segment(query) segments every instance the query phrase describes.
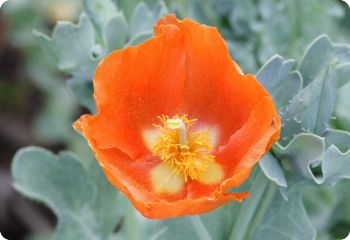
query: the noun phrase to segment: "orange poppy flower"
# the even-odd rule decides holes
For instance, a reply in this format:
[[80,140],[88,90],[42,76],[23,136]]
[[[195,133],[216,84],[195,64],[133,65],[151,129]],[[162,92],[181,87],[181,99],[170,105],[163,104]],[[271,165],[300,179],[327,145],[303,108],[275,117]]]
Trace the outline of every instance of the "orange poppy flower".
[[158,219],[208,212],[230,201],[241,201],[250,195],[247,193],[235,193],[227,192],[230,188],[239,186],[245,181],[256,163],[279,137],[281,124],[272,98],[252,75],[243,75],[237,64],[231,59],[225,42],[216,28],[201,25],[188,19],[180,21],[173,14],[160,19],[155,28],[155,36],[142,44],[113,52],[99,64],[94,79],[94,88],[98,114],[94,116],[84,114],[74,125],[88,140],[99,162],[111,183],[127,195],[137,209],[146,217]]

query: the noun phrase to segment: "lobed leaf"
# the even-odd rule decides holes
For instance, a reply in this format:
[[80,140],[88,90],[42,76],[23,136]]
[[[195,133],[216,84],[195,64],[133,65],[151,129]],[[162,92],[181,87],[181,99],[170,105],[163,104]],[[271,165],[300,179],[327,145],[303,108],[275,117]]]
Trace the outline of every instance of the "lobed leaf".
[[278,144],[274,145],[274,152],[277,158],[282,160],[289,161],[292,165],[295,172],[300,175],[306,178],[313,179],[316,181],[317,177],[312,173],[311,167],[319,164],[323,155],[325,147],[324,139],[318,136],[313,134],[301,133],[296,136],[285,148]]
[[98,35],[102,36],[104,32],[107,25],[108,23],[109,25],[110,20],[118,14],[117,7],[111,0],[84,0],[83,3],[84,9],[85,11],[89,16],[95,27],[97,31]]
[[84,10],[88,13],[94,24],[100,43],[103,47],[104,51],[103,56],[109,53],[114,50],[123,48],[128,35],[128,26],[125,18],[123,13],[118,10],[116,5],[110,0],[96,1],[98,0],[84,0]]
[[305,88],[298,93],[287,107],[285,112],[283,115],[283,121],[284,127],[282,131],[282,142],[285,143],[289,141],[293,136],[293,134],[297,134],[303,132],[311,132],[322,135],[326,129],[331,118],[335,107],[337,86],[334,75],[334,70],[331,66],[322,71],[322,75],[320,75]]
[[303,77],[304,81],[304,88],[293,98],[283,114],[283,127],[281,143],[286,145],[293,137],[293,135],[303,132],[311,132],[322,136],[328,127],[334,111],[337,97],[338,87],[344,85],[350,78],[345,75],[349,72],[350,50],[350,46],[346,45],[332,43],[327,36],[321,36],[315,40],[307,50],[299,67],[299,70]]
[[318,181],[319,184],[324,183],[331,185],[333,185],[337,183],[340,179],[349,178],[350,178],[350,151],[345,152],[347,153],[342,153],[336,146],[332,145],[325,151],[325,152],[322,163],[322,169],[323,175]]
[[313,42],[306,51],[300,64],[298,68],[304,79],[304,86],[307,86],[309,84],[321,74],[329,65],[336,64],[336,65],[350,62],[350,46],[345,44],[337,44],[333,43],[328,36],[322,35]]
[[256,77],[272,96],[274,98],[276,105],[280,112],[283,112],[285,108],[297,93],[301,90],[302,86],[302,77],[299,72],[292,70],[295,61],[290,59],[291,60],[285,60],[277,55],[273,57],[266,63],[263,66],[256,75]]
[[69,22],[60,22],[56,25],[51,38],[40,32],[36,31],[34,32],[42,46],[44,47],[55,60],[58,68],[62,71],[75,77],[81,79],[91,79],[97,64],[96,60],[92,58],[95,48],[95,34],[93,26],[89,18],[84,14],[82,14],[79,21],[78,25],[74,25]]
[[[337,131],[328,131],[326,138],[330,138],[325,143],[325,139],[313,134],[304,134],[306,133],[298,134],[285,148],[276,143],[274,148],[274,152],[279,159],[285,160],[291,162],[295,173],[308,179],[312,179],[315,183],[333,185],[341,179],[348,178],[350,177],[350,155],[349,144],[348,142],[342,143],[342,140],[348,140],[350,133]],[[346,149],[346,152],[342,153],[336,145],[338,145],[342,150]],[[335,141],[330,145],[330,140]]]
[[76,157],[69,153],[63,152],[56,156],[46,150],[35,147],[28,147],[18,151],[14,158],[12,169],[12,175],[14,179],[14,185],[16,189],[26,196],[45,203],[54,211],[58,218],[58,224],[53,239],[71,239],[102,240],[107,239],[120,220],[117,201],[118,194],[115,190],[106,180],[101,170],[97,165],[96,161],[92,161],[90,165],[84,166]]

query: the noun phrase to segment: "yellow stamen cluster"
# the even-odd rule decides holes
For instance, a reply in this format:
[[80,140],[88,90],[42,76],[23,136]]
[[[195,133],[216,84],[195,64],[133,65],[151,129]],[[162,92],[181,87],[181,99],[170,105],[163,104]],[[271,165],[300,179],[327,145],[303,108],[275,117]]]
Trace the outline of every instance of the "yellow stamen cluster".
[[[158,117],[162,123],[162,125],[153,125],[161,130],[161,132],[153,148],[153,154],[159,156],[163,162],[171,167],[176,174],[182,173],[186,181],[190,178],[193,180],[199,180],[200,174],[207,170],[209,162],[214,160],[214,156],[209,153],[212,149],[209,133],[205,131],[191,131],[191,127],[198,119],[193,119],[189,120],[186,115],[181,115],[183,116],[175,115],[173,118],[163,115]],[[174,127],[180,120],[185,129],[183,129]],[[184,142],[184,137],[186,138]]]

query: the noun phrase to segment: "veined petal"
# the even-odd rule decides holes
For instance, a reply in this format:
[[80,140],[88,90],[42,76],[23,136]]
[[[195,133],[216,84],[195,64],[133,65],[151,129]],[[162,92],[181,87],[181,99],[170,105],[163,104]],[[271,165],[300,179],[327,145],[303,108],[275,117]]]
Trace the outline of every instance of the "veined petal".
[[272,97],[264,97],[255,108],[242,128],[234,133],[230,138],[229,142],[224,146],[220,147],[215,154],[217,161],[221,164],[225,166],[225,171],[228,177],[222,185],[222,192],[232,187],[240,186],[249,176],[249,174],[257,162],[269,149],[271,145],[271,139],[276,139],[279,135],[279,131],[281,127],[281,123],[276,109],[271,98]]
[[213,125],[220,126],[220,138],[218,142],[219,145],[226,144],[232,134],[243,126],[250,115],[252,111],[264,96],[268,96],[267,92],[252,75],[242,75],[241,71],[230,57],[229,51],[225,42],[216,28],[204,26],[187,19],[177,24],[185,34],[186,68],[186,79],[181,101],[180,111],[200,120],[208,125]]
[[115,51],[101,62],[98,67],[94,79],[94,94],[98,111],[98,115],[84,118],[79,121],[86,121],[85,128],[85,135],[90,141],[94,140],[97,146],[104,149],[113,148],[119,149],[134,159],[139,158],[150,152],[142,139],[142,130],[151,127],[153,123],[157,123],[157,116],[163,114],[167,114],[171,115],[177,112],[178,107],[185,79],[185,53],[183,47],[184,41],[184,37],[179,28],[175,26],[168,26],[164,31],[153,38],[136,47],[129,47],[125,50]]

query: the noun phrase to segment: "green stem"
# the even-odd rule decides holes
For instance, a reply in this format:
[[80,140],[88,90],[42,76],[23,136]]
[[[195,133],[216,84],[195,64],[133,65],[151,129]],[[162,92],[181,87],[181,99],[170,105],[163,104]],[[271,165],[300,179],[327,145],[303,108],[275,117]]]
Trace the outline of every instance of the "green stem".
[[193,216],[191,216],[190,219],[199,238],[199,239],[204,240],[212,240],[212,239],[209,234],[207,230],[203,224],[199,216],[197,215]]
[[247,240],[246,236],[251,223],[253,217],[264,195],[266,189],[269,183],[269,181],[265,176],[263,172],[259,169],[256,177],[254,181],[250,190],[251,197],[243,203],[241,208],[235,225],[230,235],[229,240]]
[[267,192],[264,197],[261,205],[258,210],[258,211],[255,216],[253,221],[250,226],[249,229],[247,236],[247,239],[253,239],[254,235],[256,231],[260,225],[265,215],[268,210],[275,195],[277,189],[278,189],[277,185],[272,182],[269,182]]

